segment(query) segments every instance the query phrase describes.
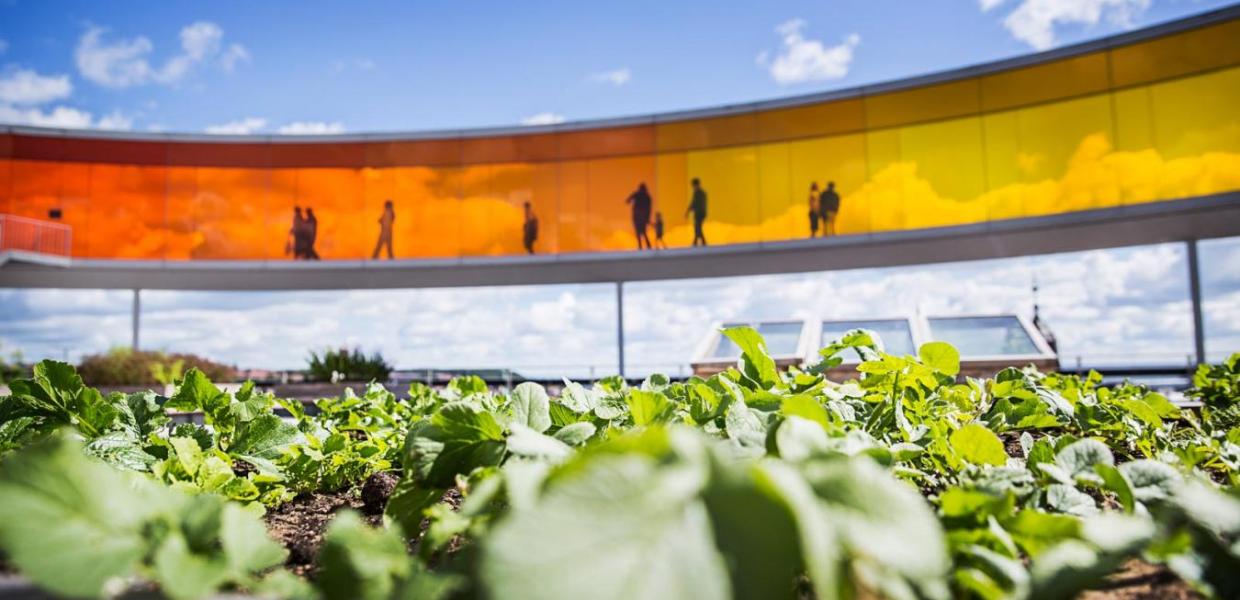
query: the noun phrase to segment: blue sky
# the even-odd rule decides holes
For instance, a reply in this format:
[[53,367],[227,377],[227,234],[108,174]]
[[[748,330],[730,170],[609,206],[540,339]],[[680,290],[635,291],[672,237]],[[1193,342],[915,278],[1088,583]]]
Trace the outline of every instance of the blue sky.
[[[0,0],[0,122],[163,131],[262,133],[354,132],[453,128],[620,116],[710,106],[820,91],[910,76],[1034,52],[1197,13],[1228,4],[1203,0],[999,0],[756,2],[346,2],[69,2]],[[628,362],[637,368],[677,369],[715,319],[800,317],[856,318],[911,314],[1030,313],[1029,283],[1036,276],[1042,287],[1042,306],[1067,355],[1178,361],[1193,348],[1183,247],[1173,244],[1053,256],[905,268],[632,284],[627,289]],[[196,352],[245,367],[298,368],[309,350],[342,343],[380,350],[399,366],[507,366],[565,369],[582,376],[614,368],[614,292],[608,285],[433,290],[248,293],[146,292],[143,303],[145,347]],[[129,341],[128,291],[0,290],[0,354],[74,359]],[[1209,350],[1215,356],[1240,349],[1240,238],[1202,244]]]
[[[432,129],[513,124],[535,117],[569,120],[637,114],[741,102],[882,81],[1023,54],[1188,15],[1228,4],[1204,0],[835,0],[763,2],[331,2],[75,2],[0,0],[0,86],[25,71],[34,95],[22,100],[0,91],[0,120],[198,132],[233,124],[248,131],[275,131],[294,123],[329,125],[328,130],[360,131]],[[90,119],[65,111],[50,120],[57,107],[90,114]],[[795,54],[791,69],[776,66]]]

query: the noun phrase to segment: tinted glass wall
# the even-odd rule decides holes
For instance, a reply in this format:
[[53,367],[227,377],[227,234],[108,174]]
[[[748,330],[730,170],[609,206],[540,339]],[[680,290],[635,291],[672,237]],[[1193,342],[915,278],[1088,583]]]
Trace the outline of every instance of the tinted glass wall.
[[0,134],[0,212],[44,219],[54,215],[72,228],[74,257],[141,259],[353,259],[378,257],[433,258],[636,250],[641,226],[652,244],[683,248],[703,238],[709,244],[753,243],[964,224],[1186,198],[1240,189],[1240,21],[1233,20],[1153,39],[983,75],[885,92],[861,91],[836,100],[697,119],[660,118],[622,127],[423,140],[289,141],[179,141],[76,137],[15,132]]

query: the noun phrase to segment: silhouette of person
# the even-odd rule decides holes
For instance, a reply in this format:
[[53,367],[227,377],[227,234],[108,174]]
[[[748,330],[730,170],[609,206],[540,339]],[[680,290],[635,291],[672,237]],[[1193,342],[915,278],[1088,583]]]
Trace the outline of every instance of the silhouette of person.
[[693,178],[692,181],[693,192],[690,203],[685,212],[686,218],[691,213],[693,214],[694,228],[694,236],[692,245],[696,247],[699,243],[703,246],[707,246],[702,227],[707,214],[707,194],[701,187],[699,178]]
[[538,221],[537,216],[533,213],[530,202],[526,201],[524,205],[523,244],[528,254],[532,255],[535,253],[534,246],[538,236]]
[[824,232],[824,236],[829,235],[834,235],[836,232],[836,217],[840,208],[840,198],[835,190],[833,181],[829,181],[826,188],[819,197],[819,208]]
[[378,259],[382,248],[386,246],[388,260],[393,259],[393,238],[392,229],[395,217],[393,203],[390,199],[386,199],[384,205],[384,209],[378,221],[380,225],[380,234],[372,255],[372,259]]
[[808,205],[809,205],[809,212],[810,238],[816,237],[819,226],[819,207],[818,203],[819,197],[818,187],[815,181],[810,186]]
[[291,253],[295,260],[304,258],[305,254],[305,220],[300,206],[294,206],[294,215],[292,224],[289,231],[289,238],[286,242],[285,250],[285,254]]
[[653,221],[656,236],[655,243],[655,247],[666,249],[667,247],[666,243],[664,240],[664,221],[660,210],[654,214],[654,223]]
[[317,234],[317,219],[312,208],[307,207],[305,221],[304,232],[304,258],[310,260],[321,260],[314,247],[316,242]]
[[652,247],[647,231],[651,216],[652,200],[645,183],[641,182],[636,191],[626,199],[626,203],[631,205],[631,215],[638,247],[639,250],[644,248],[648,249]]

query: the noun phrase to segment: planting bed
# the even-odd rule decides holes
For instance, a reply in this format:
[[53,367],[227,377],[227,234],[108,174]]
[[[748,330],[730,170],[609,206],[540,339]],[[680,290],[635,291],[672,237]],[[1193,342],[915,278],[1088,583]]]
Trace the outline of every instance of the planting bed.
[[[103,394],[83,385],[70,365],[46,361],[0,400],[0,562],[0,597],[17,597],[33,588],[73,598],[138,593],[188,599],[232,594],[297,598],[1018,598],[1240,598],[1240,356],[1198,371],[1191,394],[1202,406],[1190,412],[1139,386],[1100,387],[1098,375],[1081,378],[1009,369],[987,379],[960,378],[958,353],[946,343],[926,343],[915,356],[887,356],[869,332],[855,331],[822,350],[819,363],[780,371],[753,329],[737,328],[724,332],[744,351],[735,369],[678,384],[656,376],[635,387],[613,377],[588,386],[570,384],[554,399],[534,383],[497,395],[476,378],[456,379],[442,392],[416,384],[401,398],[379,386],[315,402],[316,412],[246,387],[226,393],[191,369],[167,399],[152,392]],[[863,358],[854,379],[840,384],[823,377],[847,351]],[[169,413],[201,412],[203,424],[171,422]]]

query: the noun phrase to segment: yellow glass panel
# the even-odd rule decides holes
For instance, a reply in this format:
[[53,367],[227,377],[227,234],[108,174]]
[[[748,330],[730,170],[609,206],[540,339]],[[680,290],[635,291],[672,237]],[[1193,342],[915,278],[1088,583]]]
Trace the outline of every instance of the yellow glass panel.
[[[663,200],[656,209],[662,213],[664,221],[664,243],[670,247],[688,246],[692,243],[693,232],[691,219],[680,210],[676,210],[676,204],[689,198],[689,181],[687,152],[659,154],[656,159],[657,184],[654,190],[655,201]],[[656,239],[652,232],[651,239]]]
[[859,134],[802,140],[789,143],[788,159],[791,197],[784,211],[784,218],[795,224],[796,237],[808,237],[810,226],[810,188],[816,186],[819,196],[831,182],[840,200],[839,212],[834,223],[819,223],[819,235],[864,233],[871,230],[869,199],[865,200],[870,190],[863,191],[869,178],[866,155],[866,137]]
[[1042,64],[993,74],[981,78],[982,109],[987,111],[1000,110],[1105,91],[1108,83],[1107,58],[1105,51],[1058,60]]
[[758,233],[762,241],[776,241],[804,237],[807,233],[806,225],[807,213],[804,203],[804,198],[799,197],[800,190],[794,193],[791,187],[790,152],[788,143],[758,145],[758,200],[762,222]]
[[1186,78],[1150,86],[1150,101],[1158,149],[1168,158],[1197,155],[1213,151],[1240,152],[1240,77],[1240,67],[1194,77]]
[[1240,18],[1214,25],[1111,50],[1112,84],[1117,87],[1125,87],[1240,64],[1240,44],[1235,41],[1240,38]]
[[[875,176],[886,177],[883,197],[895,193],[897,183],[904,197],[905,227],[912,228],[929,227],[977,222],[987,219],[987,208],[976,200],[985,189],[981,118],[967,118],[899,128],[901,159],[897,166]],[[881,205],[875,203],[872,208],[876,214]]]
[[1116,92],[1112,95],[1114,104],[1116,137],[1116,149],[1123,151],[1137,151],[1149,149],[1155,146],[1150,90],[1148,86],[1141,86]]
[[871,128],[880,128],[945,119],[974,114],[980,110],[980,100],[979,83],[977,79],[962,80],[879,94],[865,97],[865,110],[867,126]]
[[[682,218],[686,216],[694,190],[690,182],[696,178],[706,195],[707,201],[703,233],[707,244],[722,244],[760,241],[761,237],[759,233],[761,218],[758,196],[758,159],[756,146],[741,146],[714,150],[687,152],[687,173],[690,184],[685,195],[680,198],[664,198],[665,217],[671,212]],[[686,226],[692,231],[694,217],[689,216]],[[690,244],[694,236],[689,232]]]
[[164,198],[167,185],[164,168],[159,166],[93,164],[90,173],[90,228],[74,234],[88,236],[87,256],[102,258],[150,259],[163,259],[166,247],[165,205]]

